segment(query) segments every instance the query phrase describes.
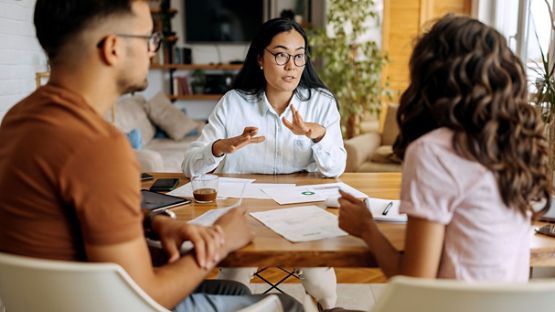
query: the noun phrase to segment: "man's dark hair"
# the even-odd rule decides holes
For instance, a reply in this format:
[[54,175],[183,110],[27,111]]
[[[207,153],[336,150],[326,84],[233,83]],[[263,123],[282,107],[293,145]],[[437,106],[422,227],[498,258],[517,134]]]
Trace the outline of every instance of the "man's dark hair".
[[37,0],[34,13],[34,22],[36,30],[36,34],[39,42],[51,61],[56,58],[62,46],[68,42],[75,35],[82,31],[92,22],[110,15],[132,14],[131,4],[134,0]]

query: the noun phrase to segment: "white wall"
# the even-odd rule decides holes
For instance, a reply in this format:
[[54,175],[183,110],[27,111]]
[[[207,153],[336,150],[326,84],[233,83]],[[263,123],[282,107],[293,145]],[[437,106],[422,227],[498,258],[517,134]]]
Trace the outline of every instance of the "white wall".
[[[184,41],[184,11],[185,9],[183,0],[171,0],[171,7],[176,9],[178,12],[172,19],[172,30],[175,31],[178,37],[177,46],[182,47],[188,47],[192,49],[192,60],[194,64],[224,63],[228,63],[233,60],[244,60],[248,49],[248,44],[186,44]],[[151,70],[148,77],[149,83],[149,87],[143,93],[147,99],[152,97],[160,91],[169,92],[169,76],[168,71],[156,70]],[[195,119],[206,119],[217,103],[216,101],[177,101],[176,105],[185,108],[190,116]],[[181,75],[187,74],[187,72],[176,72],[176,74]]]
[[35,0],[0,0],[0,120],[11,107],[17,102],[32,92],[35,88],[35,71],[46,71],[46,58],[36,38],[33,22],[33,15]]

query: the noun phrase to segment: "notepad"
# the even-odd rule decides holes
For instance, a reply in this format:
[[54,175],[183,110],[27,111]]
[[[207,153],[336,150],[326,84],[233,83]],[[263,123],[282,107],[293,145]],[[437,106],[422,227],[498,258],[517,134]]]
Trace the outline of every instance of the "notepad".
[[[400,223],[407,222],[407,214],[399,214],[400,202],[399,200],[382,199],[378,198],[367,197],[364,201],[371,212],[374,220],[382,222],[398,222]],[[389,203],[393,203],[385,215],[384,212]]]

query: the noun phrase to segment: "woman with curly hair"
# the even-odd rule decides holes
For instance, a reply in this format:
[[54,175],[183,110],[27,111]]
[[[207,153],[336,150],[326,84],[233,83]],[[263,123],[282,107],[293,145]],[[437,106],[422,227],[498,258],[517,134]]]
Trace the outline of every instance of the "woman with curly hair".
[[[529,272],[529,264],[531,220],[549,208],[551,189],[546,172],[548,152],[539,115],[527,100],[527,85],[522,64],[508,47],[505,39],[495,30],[474,19],[448,15],[438,21],[417,43],[410,61],[410,85],[402,95],[397,116],[400,132],[394,147],[395,154],[403,160],[403,179],[401,189],[401,212],[408,215],[405,250],[403,254],[396,251],[379,230],[365,204],[346,193],[342,193],[339,221],[340,227],[355,236],[362,238],[372,250],[380,266],[388,277],[399,274],[419,277],[485,281],[527,281]],[[545,203],[543,211],[534,211],[530,203],[539,201]]]

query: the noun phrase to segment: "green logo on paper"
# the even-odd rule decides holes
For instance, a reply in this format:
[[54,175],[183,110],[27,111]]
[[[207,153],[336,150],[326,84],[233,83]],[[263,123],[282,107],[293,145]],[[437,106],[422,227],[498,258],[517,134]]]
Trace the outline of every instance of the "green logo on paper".
[[300,194],[305,195],[314,195],[315,193],[316,192],[309,191],[305,191]]

